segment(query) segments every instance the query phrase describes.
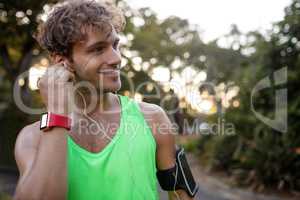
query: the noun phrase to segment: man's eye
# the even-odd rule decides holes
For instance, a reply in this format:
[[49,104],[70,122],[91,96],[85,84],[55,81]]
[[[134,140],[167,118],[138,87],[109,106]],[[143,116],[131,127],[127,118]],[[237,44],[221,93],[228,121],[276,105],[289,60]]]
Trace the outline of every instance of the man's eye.
[[98,47],[94,49],[94,52],[98,52],[98,53],[103,51],[104,49],[104,47]]
[[115,49],[117,49],[119,46],[119,41],[115,41],[117,42],[114,42],[113,47]]

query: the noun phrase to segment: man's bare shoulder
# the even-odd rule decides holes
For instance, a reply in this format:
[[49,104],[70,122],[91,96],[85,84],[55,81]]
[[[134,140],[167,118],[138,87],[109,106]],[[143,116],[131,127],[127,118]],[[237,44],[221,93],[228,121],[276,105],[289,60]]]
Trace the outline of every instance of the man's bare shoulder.
[[155,118],[159,116],[159,115],[163,115],[164,114],[164,110],[159,106],[155,104],[146,102],[141,101],[143,102],[138,102],[139,106],[141,111],[147,119],[150,118]]
[[26,126],[19,132],[16,143],[16,148],[37,147],[38,145],[38,144],[40,137],[39,121],[38,121],[36,122],[35,122]]
[[157,144],[161,144],[172,143],[175,132],[171,122],[163,108],[155,104],[153,104],[145,102],[139,102],[139,104],[141,111],[144,115],[145,119],[151,128],[152,132],[153,135],[157,143]]
[[35,152],[37,152],[38,147],[40,138],[39,121],[34,123],[33,123],[24,127],[19,133],[16,141],[15,146],[14,152],[16,161],[21,175],[22,175],[27,168],[29,168],[32,163]]
[[17,165],[18,164],[18,160],[22,160],[22,159],[24,156],[24,154],[32,153],[32,151],[35,151],[38,147],[38,146],[40,139],[40,133],[39,122],[35,122],[26,126],[22,129],[18,135],[15,146],[15,157],[17,161]]

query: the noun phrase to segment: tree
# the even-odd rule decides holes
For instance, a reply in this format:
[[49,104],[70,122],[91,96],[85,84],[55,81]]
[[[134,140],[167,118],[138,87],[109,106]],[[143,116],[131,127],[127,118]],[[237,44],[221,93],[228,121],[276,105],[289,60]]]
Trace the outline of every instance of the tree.
[[[18,75],[28,70],[34,60],[40,56],[41,52],[34,39],[33,34],[36,29],[38,24],[42,18],[42,15],[45,11],[50,9],[50,5],[57,2],[57,0],[52,0],[48,1],[44,0],[27,0],[23,1],[19,0],[13,1],[6,1],[0,0],[0,7],[0,69],[1,83],[0,87],[1,93],[1,99],[0,120],[2,127],[1,136],[0,147],[1,155],[0,162],[9,165],[14,165],[14,161],[12,152],[16,135],[19,129],[27,123],[27,116],[15,107],[12,96],[13,86]],[[24,79],[24,83],[21,89],[21,95],[25,104],[30,105],[32,102],[32,95],[28,86],[28,79]]]
[[[293,0],[291,4],[285,10],[285,16],[283,20],[275,24],[269,35],[265,36],[255,31],[248,33],[247,36],[250,42],[239,50],[241,52],[247,48],[254,49],[245,62],[239,76],[235,77],[234,81],[240,88],[240,93],[236,98],[240,103],[238,108],[232,107],[226,110],[225,117],[226,121],[234,123],[236,127],[236,134],[232,136],[211,138],[205,141],[200,143],[203,148],[210,146],[213,149],[210,154],[211,158],[211,164],[213,167],[225,170],[230,174],[236,176],[240,183],[252,186],[254,189],[261,190],[267,187],[300,191],[300,175],[299,171],[300,161],[299,149],[300,145],[299,130],[299,124],[297,120],[299,117],[299,91],[297,87],[299,85],[300,61],[300,0]],[[288,131],[284,132],[276,131],[260,121],[252,114],[250,101],[251,91],[260,80],[265,77],[269,77],[271,81],[271,87],[262,91],[255,97],[254,106],[257,111],[270,118],[274,118],[275,98],[276,90],[286,88],[289,90],[288,105]],[[288,67],[288,83],[276,85],[274,79],[274,72],[285,67]]]

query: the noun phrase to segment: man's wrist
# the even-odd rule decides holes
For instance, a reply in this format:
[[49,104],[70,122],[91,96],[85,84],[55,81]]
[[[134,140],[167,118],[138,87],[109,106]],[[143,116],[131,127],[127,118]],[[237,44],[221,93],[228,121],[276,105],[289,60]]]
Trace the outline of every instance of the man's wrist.
[[43,113],[41,117],[40,124],[40,129],[44,131],[48,131],[54,127],[58,127],[65,128],[65,129],[70,130],[71,126],[71,118],[66,115],[58,114],[51,112],[46,112],[48,113]]
[[48,108],[47,111],[48,112],[59,115],[68,116],[69,114],[69,112],[65,109],[54,109]]

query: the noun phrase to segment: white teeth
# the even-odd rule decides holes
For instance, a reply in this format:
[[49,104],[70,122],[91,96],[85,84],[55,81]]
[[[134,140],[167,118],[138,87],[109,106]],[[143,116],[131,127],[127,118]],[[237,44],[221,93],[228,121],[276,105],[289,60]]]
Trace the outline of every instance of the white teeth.
[[116,73],[120,70],[112,69],[103,69],[98,71],[100,73]]

